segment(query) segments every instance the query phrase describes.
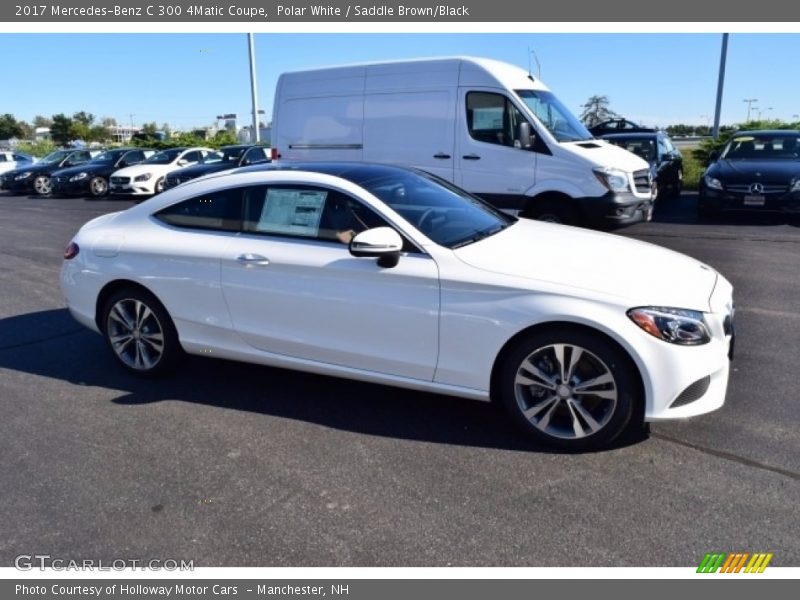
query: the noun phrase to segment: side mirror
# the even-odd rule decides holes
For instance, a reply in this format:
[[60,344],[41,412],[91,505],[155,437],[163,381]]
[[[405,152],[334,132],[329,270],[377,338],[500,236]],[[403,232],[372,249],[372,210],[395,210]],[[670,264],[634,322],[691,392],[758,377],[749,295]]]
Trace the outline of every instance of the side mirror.
[[516,143],[517,142],[520,148],[528,150],[532,148],[534,144],[534,135],[532,134],[531,125],[526,121],[519,123]]
[[403,247],[403,241],[400,235],[393,229],[389,227],[378,227],[366,230],[358,234],[350,241],[349,248],[351,255],[358,257],[377,257],[379,266],[389,268],[396,266]]
[[710,162],[714,162],[718,159],[720,155],[719,151],[715,150],[711,152],[710,151],[709,158]]
[[189,163],[186,159],[182,159],[178,161],[177,165],[180,166],[185,166],[189,164]]

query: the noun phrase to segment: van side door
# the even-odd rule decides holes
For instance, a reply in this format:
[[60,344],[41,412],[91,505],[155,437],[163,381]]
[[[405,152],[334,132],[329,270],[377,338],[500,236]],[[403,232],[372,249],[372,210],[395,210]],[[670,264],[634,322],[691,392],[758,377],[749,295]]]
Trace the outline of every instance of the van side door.
[[456,87],[420,90],[412,89],[406,92],[370,93],[365,96],[364,117],[364,160],[371,162],[391,163],[417,167],[454,183],[455,151],[455,136]]
[[527,120],[507,95],[493,89],[459,88],[458,117],[456,127],[457,148],[456,153],[456,183],[465,189],[485,199],[499,208],[509,210],[521,210],[525,202],[525,192],[534,185],[538,154],[529,148],[524,148],[518,139],[519,124]]

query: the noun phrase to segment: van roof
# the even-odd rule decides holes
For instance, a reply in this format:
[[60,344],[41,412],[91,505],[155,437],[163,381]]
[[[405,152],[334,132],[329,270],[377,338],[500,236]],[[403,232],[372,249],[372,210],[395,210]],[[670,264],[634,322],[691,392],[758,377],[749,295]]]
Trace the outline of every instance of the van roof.
[[323,74],[344,76],[400,74],[407,67],[416,73],[428,71],[446,71],[450,69],[459,76],[452,82],[461,85],[479,85],[498,86],[510,89],[525,89],[548,90],[546,86],[522,68],[505,62],[487,58],[467,56],[451,56],[447,57],[427,57],[412,59],[357,63],[335,66],[322,67],[286,72],[280,78],[294,79],[296,76],[314,74],[318,76]]

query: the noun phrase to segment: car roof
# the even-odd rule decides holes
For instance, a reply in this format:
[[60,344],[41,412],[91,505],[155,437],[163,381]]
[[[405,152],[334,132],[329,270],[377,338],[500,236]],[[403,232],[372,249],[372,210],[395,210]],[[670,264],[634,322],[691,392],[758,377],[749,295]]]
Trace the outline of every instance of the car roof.
[[375,179],[409,172],[420,173],[418,169],[411,167],[403,167],[378,163],[339,161],[335,162],[311,161],[287,161],[266,163],[239,168],[229,172],[232,174],[265,171],[298,171],[319,173],[338,177],[359,185],[364,182]]
[[658,131],[652,131],[648,132],[639,132],[623,133],[603,134],[600,139],[644,139],[656,137],[660,135],[665,137],[669,137],[665,133]]
[[794,135],[795,136],[800,135],[800,130],[794,129],[788,129],[770,130],[764,129],[766,130],[745,130],[737,131],[731,136],[733,137],[745,135],[758,135],[781,136],[783,135],[788,136]]

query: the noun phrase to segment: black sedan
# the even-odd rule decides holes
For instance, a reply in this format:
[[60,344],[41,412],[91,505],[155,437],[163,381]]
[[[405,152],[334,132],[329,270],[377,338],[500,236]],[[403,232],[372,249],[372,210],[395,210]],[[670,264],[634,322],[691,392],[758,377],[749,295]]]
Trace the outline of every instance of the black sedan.
[[746,210],[800,213],[800,130],[760,130],[738,132],[734,134],[719,154],[711,153],[712,162],[705,172],[700,184],[698,211],[700,216],[707,217],[726,211]]
[[51,176],[55,171],[89,162],[89,161],[100,152],[82,149],[78,150],[55,150],[36,163],[3,174],[3,188],[14,193],[29,193],[34,192],[39,195],[47,195],[51,193]]
[[653,178],[657,186],[657,198],[663,198],[668,195],[675,196],[680,195],[683,183],[683,158],[679,150],[675,147],[667,134],[662,131],[653,131],[649,132],[608,134],[602,137],[610,142],[638,155],[650,164]]
[[249,145],[233,145],[220,148],[221,160],[214,161],[209,158],[207,162],[176,170],[167,174],[164,184],[164,190],[169,189],[196,178],[209,174],[239,167],[269,162],[269,149],[261,146]]
[[103,197],[109,192],[109,177],[115,171],[124,167],[137,164],[154,154],[154,150],[139,148],[119,148],[104,152],[96,157],[91,161],[75,167],[71,167],[53,172],[51,179],[52,192],[57,194],[72,195],[89,195],[93,197]]

